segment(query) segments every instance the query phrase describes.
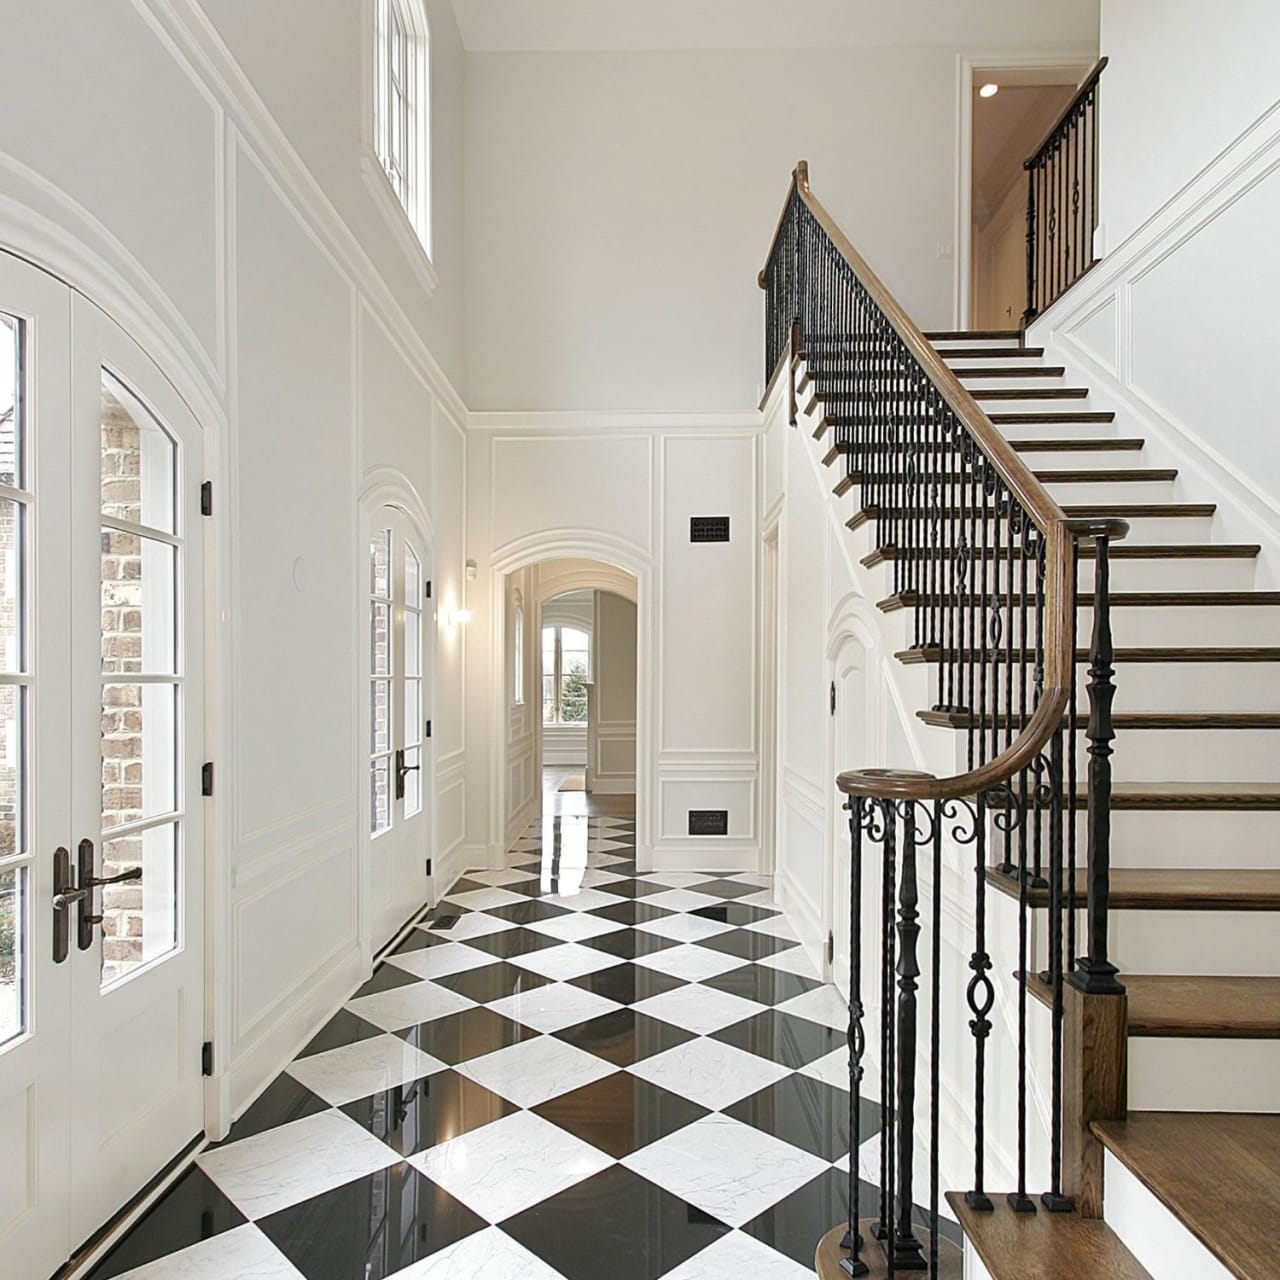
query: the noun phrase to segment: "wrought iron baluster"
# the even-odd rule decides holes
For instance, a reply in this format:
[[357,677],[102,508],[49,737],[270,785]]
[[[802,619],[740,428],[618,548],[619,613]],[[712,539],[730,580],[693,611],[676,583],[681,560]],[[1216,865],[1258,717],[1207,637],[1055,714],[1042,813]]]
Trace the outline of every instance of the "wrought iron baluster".
[[849,1113],[850,1146],[848,1180],[848,1230],[840,1245],[851,1254],[841,1264],[846,1274],[854,1277],[868,1274],[869,1268],[860,1256],[865,1243],[859,1229],[859,1152],[861,1140],[861,1106],[865,1034],[863,1025],[864,1011],[861,995],[862,960],[863,807],[871,803],[860,797],[849,800],[851,846],[849,943],[850,987],[848,1045],[850,1082]]

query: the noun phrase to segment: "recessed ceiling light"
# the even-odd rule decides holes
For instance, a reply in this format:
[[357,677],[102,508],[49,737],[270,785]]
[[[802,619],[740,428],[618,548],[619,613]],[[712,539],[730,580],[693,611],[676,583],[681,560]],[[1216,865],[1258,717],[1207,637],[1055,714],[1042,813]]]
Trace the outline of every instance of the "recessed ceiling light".
[[983,98],[989,98],[995,96],[999,90],[999,85],[993,82],[989,82],[981,86],[979,90],[979,96]]

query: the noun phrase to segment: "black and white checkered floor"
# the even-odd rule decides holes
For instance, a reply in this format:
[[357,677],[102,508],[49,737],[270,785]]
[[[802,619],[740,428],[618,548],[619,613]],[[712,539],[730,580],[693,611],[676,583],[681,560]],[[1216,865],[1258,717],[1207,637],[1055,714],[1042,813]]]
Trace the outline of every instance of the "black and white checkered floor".
[[[766,877],[685,873],[635,874],[633,820],[558,814],[520,842],[505,870],[471,875],[419,926],[234,1126],[226,1141],[210,1149],[96,1269],[91,1278],[399,1280],[796,1280],[811,1275],[815,1242],[847,1214],[847,1011],[835,988],[823,984],[775,903]],[[862,1142],[877,1134],[878,1109],[864,1103]]]

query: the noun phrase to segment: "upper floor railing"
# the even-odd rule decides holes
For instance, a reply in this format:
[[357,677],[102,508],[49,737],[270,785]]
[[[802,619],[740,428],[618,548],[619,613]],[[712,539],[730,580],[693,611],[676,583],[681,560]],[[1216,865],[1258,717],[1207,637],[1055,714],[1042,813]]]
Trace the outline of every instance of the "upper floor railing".
[[1027,303],[1024,325],[1043,312],[1095,264],[1094,234],[1098,225],[1099,81],[1108,59],[1100,59],[1034,151],[1023,163],[1028,176],[1027,221]]
[[[940,1063],[958,1050],[943,1029],[943,1007],[968,1007],[971,1044],[972,1181],[961,1199],[972,1213],[990,1210],[985,1161],[992,1104],[1009,1124],[1016,1165],[1011,1205],[1032,1212],[1031,1178],[1041,1181],[1045,1208],[1070,1209],[1078,1170],[1064,1169],[1063,1140],[1079,1128],[1064,1096],[1063,1034],[1068,983],[1083,996],[1123,994],[1108,956],[1111,700],[1109,547],[1127,531],[1122,521],[1069,519],[814,197],[803,161],[796,170],[764,269],[766,376],[787,375],[794,423],[797,367],[815,390],[809,410],[860,498],[850,527],[873,527],[871,562],[888,563],[892,592],[881,608],[906,613],[910,657],[937,667],[930,718],[964,731],[965,769],[949,778],[899,770],[851,769],[836,780],[850,812],[850,1205],[855,1207],[864,1087],[882,1107],[878,1219],[871,1228],[891,1273],[939,1264]],[[992,883],[1016,901],[1018,982],[1011,998],[1016,1086],[988,1098],[987,1058],[1000,1029],[987,908]],[[1050,1005],[1049,1151],[1029,1169],[1027,999],[1039,991]],[[972,910],[953,915],[971,922],[966,970],[943,964],[943,884]],[[1092,611],[1087,726],[1079,722],[1077,680],[1077,607]],[[868,1009],[879,1006],[879,1086],[864,1082]],[[851,1208],[844,1264],[848,1274],[864,1274],[866,1235]],[[929,1185],[917,1204],[916,1138],[928,1118]],[[1077,754],[1082,738],[1088,749],[1088,787],[1079,787]],[[930,898],[921,924],[921,865]],[[1079,907],[1087,906],[1087,933],[1077,939]],[[1091,565],[1091,590],[1080,592],[1079,577]],[[1047,930],[1032,930],[1034,913],[1047,915]],[[927,1083],[927,1103],[917,1100],[917,1076]],[[878,981],[863,984],[867,966],[878,967]],[[916,1229],[922,1214],[930,1226],[925,1240]]]

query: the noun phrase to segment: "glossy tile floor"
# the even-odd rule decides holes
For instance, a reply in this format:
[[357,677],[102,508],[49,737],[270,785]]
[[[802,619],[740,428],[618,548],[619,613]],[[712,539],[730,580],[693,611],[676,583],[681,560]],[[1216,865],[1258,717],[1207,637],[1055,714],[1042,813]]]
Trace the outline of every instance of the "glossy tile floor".
[[[711,1280],[792,1280],[810,1276],[815,1242],[847,1213],[847,1010],[833,987],[822,984],[760,876],[683,873],[635,875],[633,819],[588,815],[588,798],[561,794],[543,828],[519,841],[506,869],[464,878],[235,1125],[99,1265],[91,1280],[110,1277],[347,1280]],[[866,1103],[861,1139],[875,1138],[878,1110]]]

